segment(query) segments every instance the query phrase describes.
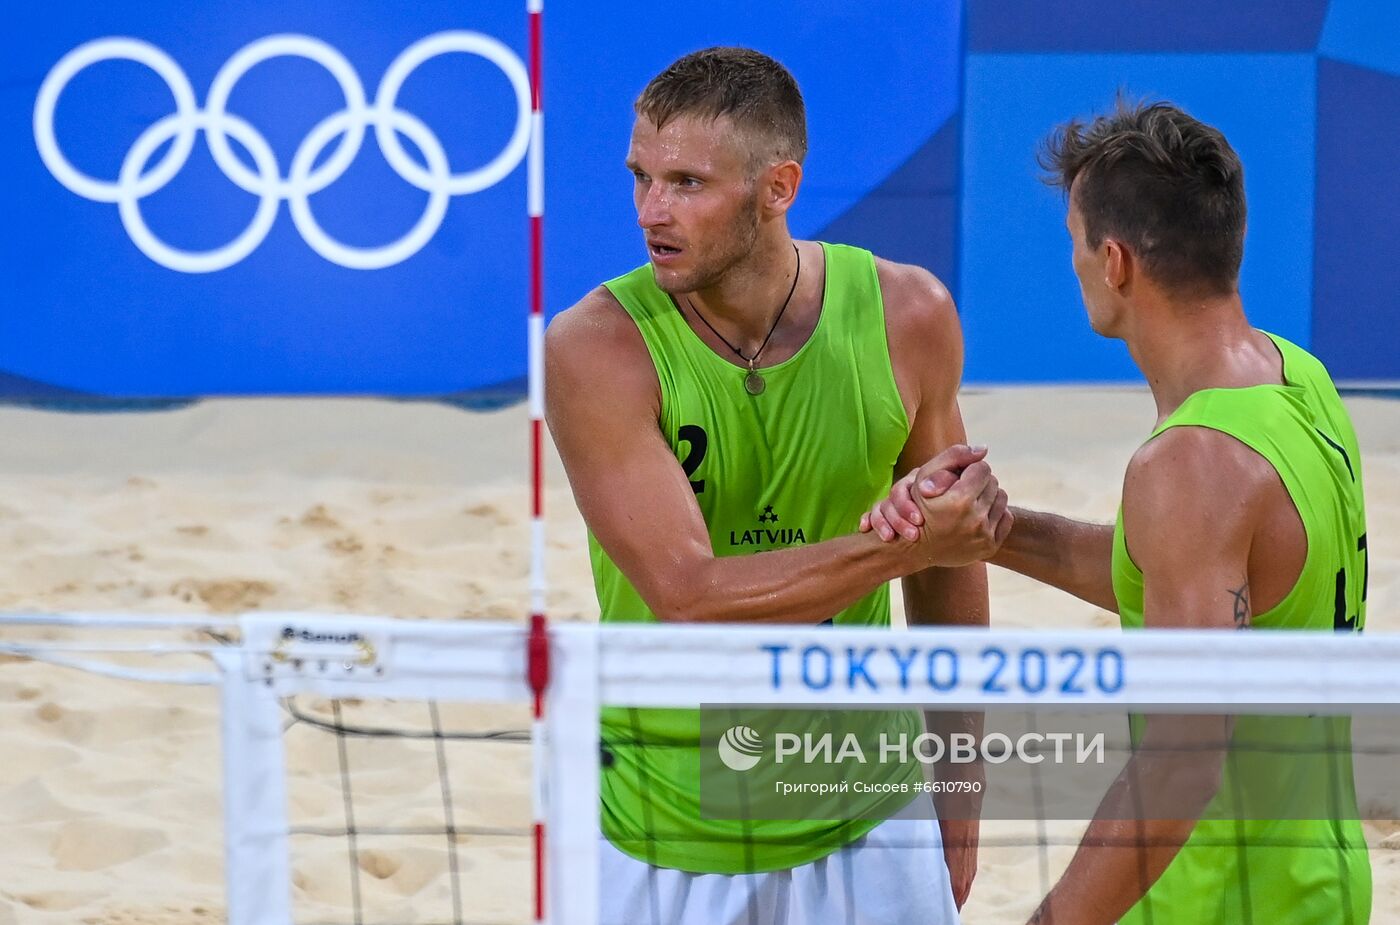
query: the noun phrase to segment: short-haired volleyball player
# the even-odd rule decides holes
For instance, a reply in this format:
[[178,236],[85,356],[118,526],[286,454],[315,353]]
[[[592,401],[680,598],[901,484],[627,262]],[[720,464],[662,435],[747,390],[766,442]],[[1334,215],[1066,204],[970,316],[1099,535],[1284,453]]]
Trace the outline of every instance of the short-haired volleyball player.
[[[888,581],[901,577],[910,621],[986,625],[985,559],[1010,527],[1003,496],[979,449],[968,449],[957,398],[963,356],[959,318],[946,288],[922,268],[891,263],[858,248],[793,239],[786,218],[802,183],[807,140],[803,99],[789,71],[752,49],[712,48],[686,55],[657,75],[640,95],[626,163],[649,262],[600,286],[551,322],[546,343],[547,418],[589,532],[592,563],[603,622],[889,625]],[[876,922],[933,925],[955,921],[975,872],[977,820],[917,818],[775,821],[700,818],[697,711],[605,708],[602,725],[603,920],[607,925]],[[862,514],[889,491],[895,476],[927,463],[950,489],[930,505],[939,515],[918,541],[895,547],[857,529]]]
[[[993,561],[1119,614],[1124,627],[1248,628],[1359,632],[1365,624],[1366,533],[1360,453],[1352,424],[1323,363],[1299,347],[1248,323],[1237,286],[1247,223],[1242,164],[1221,132],[1167,103],[1131,105],[1121,100],[1114,111],[1085,123],[1072,120],[1049,138],[1041,158],[1053,182],[1066,191],[1073,266],[1094,331],[1125,342],[1156,400],[1157,421],[1127,467],[1117,524],[1103,526],[1015,508],[1015,528]],[[1043,925],[1263,925],[1362,925],[1370,919],[1370,864],[1357,815],[1349,755],[1340,755],[1330,777],[1299,759],[1243,752],[1224,762],[1222,749],[1206,749],[1210,762],[1181,750],[1143,747],[1111,788],[1067,870],[1032,918]],[[1304,742],[1318,731],[1346,740],[1344,720],[1300,724],[1289,718],[1239,717],[1233,735],[1280,729]],[[886,537],[908,528],[917,506],[909,479],[871,512],[875,529]],[[1331,810],[1311,819],[1254,819],[1248,807],[1262,788],[1293,802],[1273,807],[1305,815],[1326,804],[1327,788],[1335,788]],[[1178,792],[1182,819],[1135,818],[1134,801]],[[1149,717],[1142,745],[1150,745],[1154,721]]]

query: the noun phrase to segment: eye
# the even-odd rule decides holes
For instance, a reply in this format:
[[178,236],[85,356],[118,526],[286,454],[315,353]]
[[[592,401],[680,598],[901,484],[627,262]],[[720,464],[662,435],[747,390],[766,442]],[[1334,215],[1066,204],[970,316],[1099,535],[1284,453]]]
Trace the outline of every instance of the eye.
[[640,170],[633,170],[632,173],[636,182],[641,183],[649,182],[650,179],[646,173]]
[[680,187],[688,189],[697,189],[701,187],[702,181],[694,177],[684,177],[680,182]]

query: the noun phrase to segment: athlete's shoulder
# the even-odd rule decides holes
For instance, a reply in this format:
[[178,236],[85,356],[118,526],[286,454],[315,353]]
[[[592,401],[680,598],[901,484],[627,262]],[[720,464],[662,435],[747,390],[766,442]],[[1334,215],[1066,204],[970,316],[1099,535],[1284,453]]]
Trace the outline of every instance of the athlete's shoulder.
[[[1130,461],[1124,476],[1121,511],[1121,532],[1132,561],[1145,573],[1172,577],[1184,587],[1193,585],[1207,569],[1247,554],[1249,540],[1269,507],[1272,470],[1264,459],[1227,434],[1204,427],[1184,426],[1165,430],[1138,449]],[[1184,618],[1180,614],[1170,617],[1174,621]]]
[[1207,473],[1222,464],[1237,464],[1257,455],[1242,442],[1223,431],[1211,427],[1190,424],[1168,427],[1140,446],[1130,459],[1129,470],[1136,468],[1152,473],[1166,474],[1174,470],[1184,475]]
[[955,395],[961,381],[963,361],[963,341],[959,317],[951,294],[938,278],[923,267],[895,262],[875,257],[885,316],[885,324],[891,360],[902,389],[907,392],[914,381],[919,383],[913,394],[927,396]]
[[565,346],[579,340],[597,347],[600,341],[609,341],[621,336],[624,341],[627,333],[636,333],[637,327],[606,283],[597,287],[582,298],[550,319],[549,326],[545,333],[545,342],[551,346]]
[[873,256],[887,313],[893,312],[903,323],[932,328],[956,326],[958,321],[956,307],[950,292],[933,273],[921,266],[896,262]]
[[642,379],[654,384],[655,378],[644,339],[633,319],[606,285],[600,285],[571,307],[561,312],[552,319],[545,334],[545,353],[547,369],[551,376],[562,375],[575,380],[588,379],[609,368],[618,380],[626,379],[628,370],[637,369]]
[[546,331],[544,357],[547,419],[556,432],[574,418],[587,423],[604,410],[617,418],[655,419],[660,403],[660,389],[657,374],[643,339],[631,317],[607,288],[600,285],[576,304],[555,316]]
[[1230,434],[1205,426],[1186,425],[1170,427],[1143,444],[1133,455],[1125,472],[1123,492],[1125,510],[1130,506],[1162,515],[1188,507],[1221,512],[1249,505],[1271,487],[1275,477],[1271,464],[1257,452]]

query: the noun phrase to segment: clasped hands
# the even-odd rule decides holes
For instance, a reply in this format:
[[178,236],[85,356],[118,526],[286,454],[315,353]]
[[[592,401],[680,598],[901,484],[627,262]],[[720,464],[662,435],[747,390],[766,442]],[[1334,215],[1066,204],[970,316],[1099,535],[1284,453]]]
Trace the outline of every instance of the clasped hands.
[[983,561],[995,554],[1010,531],[1015,518],[1008,508],[1008,499],[985,460],[987,448],[957,444],[946,449],[920,467],[895,482],[888,497],[880,501],[860,519],[860,533],[873,532],[887,543],[908,543],[920,549],[929,565],[952,567]]

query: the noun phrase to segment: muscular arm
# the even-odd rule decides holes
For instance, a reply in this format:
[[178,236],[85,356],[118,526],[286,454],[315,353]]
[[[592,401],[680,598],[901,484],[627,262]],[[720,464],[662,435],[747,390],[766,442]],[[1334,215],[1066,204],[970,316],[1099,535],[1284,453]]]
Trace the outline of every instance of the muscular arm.
[[[950,295],[938,281],[922,269],[879,262],[891,355],[898,385],[911,418],[911,433],[897,463],[896,473],[919,468],[949,446],[965,443],[967,438],[957,398],[963,363],[963,344],[959,320]],[[930,567],[906,576],[902,582],[906,619],[910,625],[987,626],[990,618],[986,569],[981,562],[954,568]],[[961,908],[968,897],[977,867],[981,794],[939,792],[934,798],[956,905]],[[946,741],[953,733],[971,733],[980,740],[984,720],[981,712],[942,711],[926,713],[927,730]],[[983,780],[984,774],[980,763],[943,763],[935,769],[940,780]],[[1005,494],[999,492],[990,516],[996,522],[1005,508]]]
[[1110,577],[1114,526],[1079,521],[1051,513],[1012,508],[1014,524],[1004,544],[989,561],[1059,589],[1113,613],[1119,612]]
[[[1136,454],[1126,474],[1123,505],[1125,529],[1131,554],[1144,576],[1144,614],[1147,627],[1234,628],[1248,619],[1248,559],[1254,531],[1267,490],[1267,463],[1226,435],[1199,428],[1173,428],[1149,443]],[[1066,871],[1031,922],[1083,925],[1112,925],[1137,902],[1168,867],[1218,788],[1229,728],[1228,718],[1149,716],[1141,745],[1110,789]],[[1145,800],[1170,808],[1177,819],[1135,819],[1134,807]]]
[[[911,432],[896,464],[897,474],[919,469],[948,447],[965,443],[967,438],[957,398],[963,363],[963,343],[960,324],[951,296],[938,280],[921,268],[879,261],[878,266],[886,314],[891,357],[898,386],[910,419]],[[913,625],[988,625],[988,599],[985,565],[976,562],[953,568],[935,566],[906,575],[902,583],[908,621]],[[997,520],[1004,505],[992,513]]]
[[[547,419],[582,515],[599,542],[661,620],[675,622],[764,622],[815,623],[831,617],[882,583],[938,562],[969,562],[990,551],[990,530],[977,526],[988,510],[977,502],[990,471],[974,467],[946,496],[942,530],[917,544],[887,545],[872,536],[856,534],[806,546],[736,557],[716,557],[690,483],[659,429],[660,392],[653,364],[636,326],[606,290],[599,290],[552,322],[546,341]],[[979,545],[978,535],[985,535],[988,545]]]

